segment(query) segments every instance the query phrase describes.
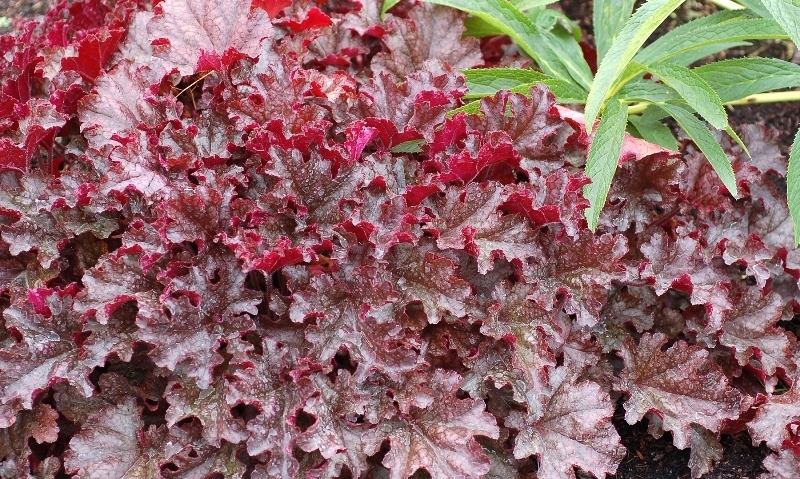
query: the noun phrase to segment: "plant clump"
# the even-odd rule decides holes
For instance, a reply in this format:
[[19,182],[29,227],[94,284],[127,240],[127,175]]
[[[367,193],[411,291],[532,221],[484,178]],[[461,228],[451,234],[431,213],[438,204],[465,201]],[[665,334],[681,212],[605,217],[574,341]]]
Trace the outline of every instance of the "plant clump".
[[601,478],[614,473],[626,452],[610,419],[619,401],[630,424],[647,419],[653,434],[671,433],[676,448],[690,448],[692,474],[699,478],[721,455],[720,435],[745,430],[775,451],[763,464],[776,477],[791,477],[800,456],[797,337],[785,328],[799,306],[800,268],[784,194],[786,165],[762,127],[751,127],[742,136],[754,159],[728,138],[719,138],[735,169],[740,195],[735,199],[694,146],[686,141],[683,156],[626,135],[619,167],[595,233],[587,229],[584,164],[592,140],[581,114],[558,105],[545,85],[533,86],[528,96],[502,91],[481,101],[480,115],[446,115],[463,104],[467,81],[458,69],[480,66],[494,52],[463,36],[463,15],[445,7],[402,1],[383,18],[376,0],[305,2],[165,0],[154,5],[144,1],[63,0],[39,22],[18,22],[13,33],[0,38],[0,129],[0,478],[290,478],[429,477],[438,478],[524,477],[537,468],[540,479],[576,478],[576,468]]

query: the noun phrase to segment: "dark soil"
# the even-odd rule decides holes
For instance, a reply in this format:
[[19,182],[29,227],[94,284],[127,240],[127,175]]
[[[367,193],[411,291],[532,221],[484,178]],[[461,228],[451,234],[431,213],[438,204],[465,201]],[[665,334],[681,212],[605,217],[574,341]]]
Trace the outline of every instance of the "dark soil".
[[[632,426],[627,424],[624,419],[624,410],[619,406],[612,421],[616,427],[628,452],[618,468],[616,475],[607,477],[618,479],[691,479],[691,473],[688,465],[690,453],[689,449],[679,450],[672,445],[672,434],[666,433],[657,440],[647,433],[647,424],[646,419]],[[761,466],[762,461],[770,452],[766,446],[754,447],[747,431],[722,437],[723,458],[712,466],[711,472],[705,475],[702,479],[754,479],[766,471]]]
[[32,17],[38,15],[43,15],[48,9],[50,2],[47,0],[0,0],[0,16],[5,16],[9,18],[20,17]]
[[[624,411],[619,407],[614,417],[614,423],[628,452],[612,479],[690,479],[689,450],[678,450],[673,446],[671,434],[667,433],[657,440],[648,434],[646,420],[631,426],[624,421]],[[761,466],[762,459],[770,453],[766,446],[754,447],[748,432],[722,436],[723,459],[717,462],[704,479],[754,479],[766,471]],[[800,125],[800,103],[751,105],[729,108],[729,120],[734,129],[743,124],[759,123],[780,130],[779,139],[783,153],[787,155],[795,133]],[[31,17],[44,14],[51,3],[47,0],[0,0],[0,18]],[[728,52],[727,57],[751,55],[770,56],[798,62],[800,58],[795,52],[793,47],[783,42],[754,42],[753,46],[738,51]],[[587,39],[591,40],[592,22],[591,3],[585,0],[560,0],[561,9],[582,28]],[[655,34],[663,33],[683,22],[716,11],[713,5],[689,0]]]

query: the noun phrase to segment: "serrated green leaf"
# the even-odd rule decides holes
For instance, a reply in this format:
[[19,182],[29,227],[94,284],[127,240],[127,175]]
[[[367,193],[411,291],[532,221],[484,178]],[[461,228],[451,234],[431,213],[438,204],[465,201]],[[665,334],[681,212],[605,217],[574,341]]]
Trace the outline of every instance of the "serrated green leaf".
[[747,47],[752,45],[752,43],[744,41],[737,42],[727,42],[710,44],[696,49],[690,49],[669,58],[670,62],[685,66],[691,65],[699,60],[723,51],[741,47]]
[[401,143],[397,145],[391,149],[392,153],[396,153],[400,154],[407,153],[407,154],[414,153],[421,153],[422,151],[421,146],[424,142],[424,140],[419,139],[415,140],[411,140]]
[[667,112],[660,108],[656,105],[649,105],[641,115],[642,121],[647,122],[656,122],[668,117],[669,115]]
[[539,8],[527,11],[526,16],[534,22],[539,27],[548,31],[552,30],[559,25],[563,26],[564,31],[568,33],[576,42],[581,40],[582,34],[579,26],[562,12],[554,9]]
[[702,78],[717,92],[723,102],[728,102],[741,99],[751,95],[777,89],[800,87],[800,65],[773,58],[740,58],[736,59],[724,60],[693,68],[692,71]]
[[[569,52],[560,47],[564,44],[553,33],[540,29],[523,13],[507,0],[495,0],[491,1],[477,0],[423,0],[432,3],[447,6],[464,11],[482,19],[509,36],[528,55],[535,60],[538,66],[547,74],[558,79],[575,84],[587,90],[591,84],[592,78],[591,71],[582,55],[575,55],[572,47]],[[572,39],[579,52],[579,47]]]
[[747,147],[735,131],[729,126],[724,130],[750,158],[751,156]]
[[555,3],[559,0],[512,0],[512,2],[516,8],[523,12],[529,10],[536,8],[543,7],[553,3]]
[[706,125],[683,107],[675,104],[666,103],[658,105],[674,118],[681,127],[694,142],[709,161],[725,186],[734,197],[738,197],[738,193],[735,175],[730,161],[721,146]]
[[503,33],[500,29],[479,17],[470,16],[464,19],[465,30],[464,35],[469,37],[480,38],[497,35],[502,35]]
[[627,122],[627,110],[623,103],[616,97],[612,97],[608,102],[590,147],[586,163],[585,172],[592,182],[584,187],[583,194],[591,204],[585,213],[589,228],[594,231],[597,225],[600,213],[605,203],[619,160],[625,133],[625,126]]
[[[560,104],[582,104],[585,100],[586,93],[573,85],[561,81],[556,79],[551,79],[539,82],[520,84],[511,88],[504,88],[514,93],[518,93],[526,95],[530,94],[530,88],[540,83],[546,84]],[[459,113],[480,114],[479,106],[481,101],[475,100],[448,112],[447,117],[450,118]],[[485,94],[468,96],[464,98],[482,98],[488,96],[494,95],[498,90],[489,93],[488,90],[484,89]],[[468,88],[471,83],[467,82]]]
[[654,30],[681,4],[684,0],[649,0],[636,11],[619,33],[600,64],[588,96],[585,112],[585,118],[587,130],[591,130],[594,122],[607,98],[612,94],[622,73],[625,72],[636,53]]
[[678,151],[678,144],[670,128],[658,121],[645,121],[639,116],[629,116],[628,121],[636,128],[639,133],[641,138],[649,142],[656,144],[672,151]]
[[665,84],[676,91],[689,105],[717,129],[725,129],[728,125],[727,115],[719,96],[709,84],[695,73],[685,67],[679,65],[666,63],[648,65],[646,69],[652,74],[656,76]]
[[[539,28],[546,31],[551,31],[559,21],[568,31],[572,31],[575,37],[579,42],[581,33],[579,27],[561,12],[555,10],[538,7],[531,7],[525,15]],[[503,30],[495,25],[479,17],[472,16],[464,19],[464,24],[466,28],[465,35],[477,38],[482,38],[488,36],[506,34]]]
[[467,81],[468,92],[465,98],[469,99],[482,97],[495,94],[498,90],[508,90],[521,85],[529,84],[533,84],[547,80],[552,79],[552,77],[531,69],[509,68],[487,68],[485,69],[471,69],[463,71]]
[[[788,38],[780,26],[771,20],[751,17],[751,13],[744,10],[735,10],[716,13],[689,22],[678,27],[659,38],[636,54],[633,60],[645,65],[666,61],[686,65],[686,59],[693,61],[722,50],[725,44],[750,40]],[[677,56],[681,61],[674,61]]]
[[389,10],[400,2],[402,0],[384,0],[382,5],[381,12],[381,18],[383,18],[388,11]]
[[618,95],[621,99],[629,101],[643,101],[657,103],[682,99],[675,90],[663,84],[645,80],[639,80],[630,82],[621,88]]
[[772,16],[760,0],[737,0],[737,4],[738,3],[746,7],[752,11],[759,16],[770,19],[772,18]]
[[469,114],[480,114],[480,100],[476,100],[468,103],[460,107],[454,109],[448,112],[446,116],[447,118],[451,118],[455,116],[460,113]]
[[800,1],[796,0],[761,0],[761,2],[766,9],[789,36],[796,45],[800,45]]
[[545,75],[536,71],[527,69],[497,68],[495,69],[479,69],[467,70],[463,72],[467,78],[468,93],[464,98],[471,99],[492,95],[501,90],[510,90],[517,93],[528,94],[531,86],[540,83],[546,84],[560,103],[584,103],[586,98],[586,92],[572,84]]
[[792,221],[794,233],[794,246],[797,247],[800,243],[800,129],[796,134],[790,152],[787,176],[787,195],[788,205]]
[[602,60],[617,35],[630,17],[632,13],[635,0],[595,0],[593,10],[593,19],[595,42],[598,60]]

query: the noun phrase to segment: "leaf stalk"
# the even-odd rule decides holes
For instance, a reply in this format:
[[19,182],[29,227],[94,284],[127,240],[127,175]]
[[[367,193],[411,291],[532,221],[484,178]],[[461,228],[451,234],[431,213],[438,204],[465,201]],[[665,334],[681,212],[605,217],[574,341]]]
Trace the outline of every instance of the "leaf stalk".
[[717,6],[726,10],[739,10],[747,8],[733,1],[729,0],[709,0],[709,3],[713,4]]
[[[795,102],[800,101],[800,90],[791,90],[793,91],[769,92],[751,95],[740,99],[722,103],[726,106],[747,105],[787,102]],[[643,113],[648,106],[653,103],[648,102],[639,102],[629,105],[627,110],[629,115],[635,115]]]

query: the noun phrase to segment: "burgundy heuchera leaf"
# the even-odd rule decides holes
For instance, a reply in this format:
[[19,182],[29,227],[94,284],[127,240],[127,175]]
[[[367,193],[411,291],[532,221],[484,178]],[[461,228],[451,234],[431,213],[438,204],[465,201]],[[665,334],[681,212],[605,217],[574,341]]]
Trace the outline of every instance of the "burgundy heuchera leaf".
[[[575,479],[574,465],[599,477],[615,473],[618,464],[625,454],[625,448],[620,443],[619,436],[610,421],[614,408],[597,384],[589,382],[576,383],[566,366],[550,371],[546,397],[539,407],[541,411],[529,411],[528,417],[514,412],[510,417],[511,425],[521,431],[515,442],[514,456],[520,459],[535,454],[539,459],[539,475],[550,478]],[[529,401],[539,402],[539,391],[528,391]]]
[[626,421],[631,425],[652,411],[662,420],[662,428],[673,433],[673,443],[682,450],[690,444],[692,424],[700,425],[711,431],[719,431],[724,420],[736,418],[739,414],[742,397],[738,391],[730,387],[721,370],[707,359],[708,354],[704,349],[679,341],[664,352],[660,348],[668,341],[663,334],[645,334],[637,347],[631,338],[623,344],[621,355],[625,363],[617,388],[631,396],[625,401]]
[[431,387],[447,395],[424,409],[413,408],[409,415],[381,423],[378,428],[371,430],[365,438],[368,450],[376,451],[385,437],[390,440],[390,450],[383,460],[383,464],[390,468],[392,479],[408,478],[419,468],[424,468],[433,477],[468,478],[478,478],[489,471],[489,462],[474,437],[480,435],[497,439],[499,430],[493,417],[483,410],[484,406],[482,400],[458,399],[454,395],[462,379],[456,374],[437,370],[431,378]]
[[[325,479],[526,477],[535,461],[539,479],[575,479],[581,472],[601,478],[615,473],[626,452],[610,418],[621,400],[630,424],[647,419],[652,436],[670,432],[678,449],[691,448],[688,465],[694,478],[707,473],[722,456],[723,435],[747,428],[753,440],[773,450],[763,465],[772,477],[796,479],[800,454],[800,346],[791,327],[800,308],[800,253],[792,247],[791,220],[785,199],[786,165],[775,132],[752,125],[740,128],[753,159],[731,140],[718,137],[736,172],[741,196],[733,198],[689,140],[676,153],[626,134],[617,172],[596,233],[586,228],[585,161],[592,139],[581,113],[559,104],[544,84],[522,93],[500,92],[482,100],[479,114],[447,115],[466,102],[466,67],[526,64],[505,38],[464,38],[466,14],[428,2],[404,1],[383,13],[381,0],[160,0],[60,0],[36,20],[17,19],[0,40],[0,478],[308,478]],[[538,24],[560,38],[564,25],[542,9]]]
[[156,14],[148,24],[148,31],[152,40],[154,55],[166,60],[179,70],[182,75],[189,75],[200,70],[207,70],[211,66],[218,66],[222,56],[231,49],[252,57],[259,56],[261,40],[271,38],[273,34],[272,26],[265,11],[259,8],[251,11],[251,0],[240,0],[225,2],[205,2],[201,0],[167,0],[159,4]]

